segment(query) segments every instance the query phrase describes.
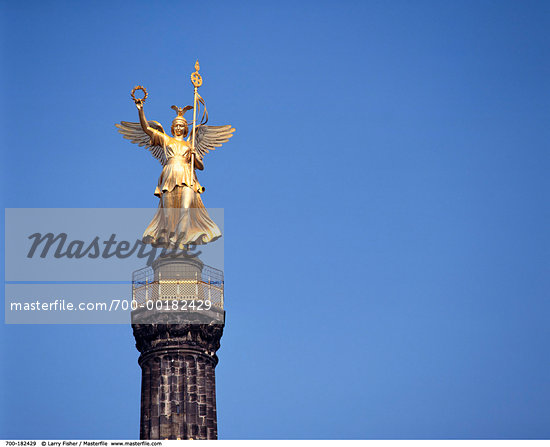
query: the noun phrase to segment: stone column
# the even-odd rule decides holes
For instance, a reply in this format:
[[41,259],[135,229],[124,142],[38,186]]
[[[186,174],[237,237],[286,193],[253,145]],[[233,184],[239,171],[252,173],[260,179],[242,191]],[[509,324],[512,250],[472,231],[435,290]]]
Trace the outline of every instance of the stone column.
[[[167,309],[153,309],[141,308],[132,312],[132,326],[137,348],[141,354],[138,361],[142,371],[140,439],[217,439],[216,397],[215,384],[215,368],[218,362],[216,352],[220,346],[220,342],[223,332],[225,311],[214,307],[208,311],[175,312]],[[170,270],[169,261],[153,264],[156,278],[160,270],[165,279],[170,275],[169,271],[177,271],[178,280],[193,276],[202,269],[202,264],[194,260],[187,261],[187,268],[178,259],[176,269]]]

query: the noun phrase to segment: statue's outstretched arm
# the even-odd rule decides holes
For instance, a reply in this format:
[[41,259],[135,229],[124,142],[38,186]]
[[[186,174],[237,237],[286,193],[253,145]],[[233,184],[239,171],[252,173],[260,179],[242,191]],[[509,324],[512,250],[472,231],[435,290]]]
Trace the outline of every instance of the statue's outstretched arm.
[[143,103],[136,103],[136,106],[138,110],[139,114],[140,123],[142,128],[145,133],[151,137],[153,136],[153,130],[148,126],[148,122],[145,117],[143,107]]

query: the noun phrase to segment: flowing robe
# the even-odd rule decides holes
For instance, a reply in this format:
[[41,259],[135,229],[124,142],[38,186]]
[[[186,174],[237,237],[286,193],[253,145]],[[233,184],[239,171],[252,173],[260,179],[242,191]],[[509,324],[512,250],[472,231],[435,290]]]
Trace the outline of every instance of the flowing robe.
[[[188,141],[180,141],[154,129],[150,144],[163,146],[167,161],[160,176],[154,194],[160,198],[158,209],[153,219],[143,234],[143,243],[175,249],[184,249],[188,244],[198,245],[205,244],[216,240],[221,237],[221,232],[218,227],[209,216],[200,196],[205,190],[197,180],[195,171],[188,160],[191,149]],[[200,164],[200,159],[195,161]]]

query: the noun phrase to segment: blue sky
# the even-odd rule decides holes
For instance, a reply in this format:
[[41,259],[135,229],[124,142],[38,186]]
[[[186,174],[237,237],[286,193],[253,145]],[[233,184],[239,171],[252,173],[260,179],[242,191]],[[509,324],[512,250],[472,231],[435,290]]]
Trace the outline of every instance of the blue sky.
[[[231,124],[238,130],[228,145],[209,155],[199,181],[206,186],[205,205],[225,209],[225,269],[227,322],[217,372],[219,438],[548,438],[550,434],[549,223],[550,9],[549,2],[463,1],[225,2],[2,2],[1,120],[3,132],[2,195],[3,207],[156,207],[154,189],[160,171],[157,163],[148,153],[120,138],[113,123],[138,118],[128,93],[136,83],[148,87],[147,116],[170,126],[172,106],[192,103],[189,75],[199,57],[211,124]],[[1,325],[2,375],[0,438],[137,438],[139,430],[140,369],[130,327],[120,325]]]

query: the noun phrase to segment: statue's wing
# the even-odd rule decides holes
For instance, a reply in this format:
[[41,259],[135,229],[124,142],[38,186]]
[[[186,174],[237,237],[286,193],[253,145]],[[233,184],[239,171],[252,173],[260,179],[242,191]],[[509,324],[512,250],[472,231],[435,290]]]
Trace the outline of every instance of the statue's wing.
[[[151,145],[151,137],[145,132],[143,130],[140,123],[121,121],[121,124],[114,124],[118,128],[118,132],[122,134],[124,138],[129,140],[133,143],[137,144],[142,147],[146,147],[159,162],[164,166],[166,163],[166,158],[163,146],[157,145]],[[164,130],[161,124],[155,121],[148,121],[148,126],[164,134]]]
[[201,159],[211,150],[213,150],[229,140],[232,136],[235,130],[231,125],[217,126],[200,125],[195,128],[195,149]]

